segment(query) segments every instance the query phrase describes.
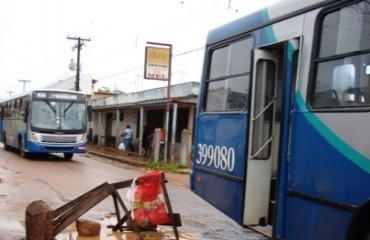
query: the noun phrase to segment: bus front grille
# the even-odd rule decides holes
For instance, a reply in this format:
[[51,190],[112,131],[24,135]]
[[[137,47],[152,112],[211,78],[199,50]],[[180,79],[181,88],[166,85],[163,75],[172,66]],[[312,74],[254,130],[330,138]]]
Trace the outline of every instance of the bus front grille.
[[54,135],[44,135],[41,137],[41,141],[47,143],[75,143],[77,142],[77,138],[76,136],[72,136]]

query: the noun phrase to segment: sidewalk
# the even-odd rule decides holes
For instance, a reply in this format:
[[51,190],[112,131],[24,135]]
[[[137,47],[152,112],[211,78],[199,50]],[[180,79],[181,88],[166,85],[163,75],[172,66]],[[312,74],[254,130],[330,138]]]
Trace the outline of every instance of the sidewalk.
[[[87,150],[88,153],[91,154],[117,161],[133,166],[140,168],[146,168],[147,164],[147,160],[142,156],[140,156],[136,153],[130,153],[126,154],[119,150],[114,148],[100,146],[94,145],[88,145]],[[172,183],[176,185],[184,187],[190,190],[190,181],[189,177],[190,169],[184,168],[179,170],[179,171],[175,173],[171,172],[165,172],[166,178]]]
[[118,161],[127,164],[140,167],[145,167],[147,163],[147,160],[142,156],[140,156],[136,153],[124,153],[124,152],[114,148],[106,147],[95,145],[88,145],[87,148],[87,152],[91,154]]
[[[87,148],[87,152],[91,154],[92,154],[113,160],[114,160],[127,164],[134,166],[141,167],[146,167],[148,163],[148,159],[134,152],[124,152],[120,150],[114,148],[95,145],[88,145]],[[182,168],[181,170],[180,168],[178,173],[184,173],[189,174],[190,170],[190,169],[186,168]]]

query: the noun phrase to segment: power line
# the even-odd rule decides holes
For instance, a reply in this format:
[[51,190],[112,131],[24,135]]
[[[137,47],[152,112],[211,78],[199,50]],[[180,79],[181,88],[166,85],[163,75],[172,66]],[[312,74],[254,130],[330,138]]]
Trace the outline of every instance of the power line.
[[[100,78],[98,78],[98,80],[102,80],[118,76],[124,74],[140,69],[144,67],[143,65],[139,65],[141,66],[134,67],[130,69],[126,70],[122,72],[117,73],[106,76],[104,76]],[[189,50],[185,52],[174,55],[173,54],[173,58],[175,58],[181,56],[198,51],[205,49],[203,48],[205,47],[200,47],[195,49]]]
[[[167,24],[162,24],[157,27],[152,27],[144,32],[146,35],[161,32],[161,33],[166,32],[168,36],[172,36],[174,33],[179,32],[183,29],[191,27],[195,25],[199,25],[198,23],[206,21],[215,16],[219,16],[223,14],[224,10],[221,10],[227,8],[226,4],[221,1],[199,1],[203,3],[201,7],[198,4],[192,7],[192,9],[188,14],[184,14],[181,18],[177,18]],[[132,44],[130,40],[119,44],[119,48],[124,50],[123,54],[126,55],[134,50],[125,50],[127,43]],[[108,26],[104,29],[110,29],[119,28],[119,25]],[[120,51],[116,48],[112,51],[116,54]],[[106,59],[108,58],[100,56],[96,59]],[[104,55],[108,56],[111,54],[105,51]],[[136,37],[141,34],[137,33]],[[97,35],[101,35],[100,31]],[[106,60],[104,64],[108,64]],[[207,2],[209,4],[203,4]]]

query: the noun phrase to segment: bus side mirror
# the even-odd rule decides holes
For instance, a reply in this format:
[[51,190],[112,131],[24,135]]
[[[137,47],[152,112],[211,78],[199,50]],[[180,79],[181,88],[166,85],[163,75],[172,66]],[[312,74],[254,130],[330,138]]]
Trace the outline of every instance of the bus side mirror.
[[89,105],[87,107],[88,121],[91,122],[92,120],[92,107],[93,106]]

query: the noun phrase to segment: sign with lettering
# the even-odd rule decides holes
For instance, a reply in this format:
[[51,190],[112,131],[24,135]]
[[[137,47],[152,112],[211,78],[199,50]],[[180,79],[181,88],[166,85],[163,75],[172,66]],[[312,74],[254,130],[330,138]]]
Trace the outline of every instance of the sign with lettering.
[[170,68],[170,50],[169,48],[147,47],[146,46],[145,57],[144,78],[146,79],[159,80],[165,81],[169,80]]

